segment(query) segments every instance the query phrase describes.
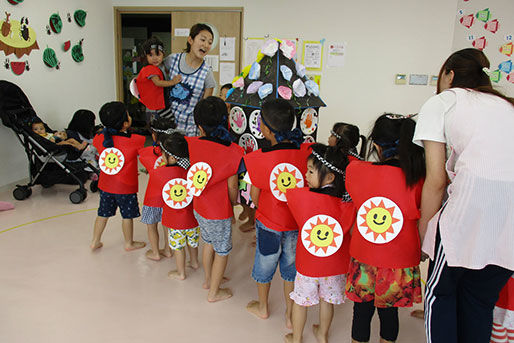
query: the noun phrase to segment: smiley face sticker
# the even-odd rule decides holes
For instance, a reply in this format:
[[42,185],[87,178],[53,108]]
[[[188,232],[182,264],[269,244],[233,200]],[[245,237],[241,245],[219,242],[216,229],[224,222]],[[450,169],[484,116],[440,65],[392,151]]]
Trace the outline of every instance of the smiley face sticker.
[[193,195],[188,188],[188,184],[187,181],[181,178],[176,178],[167,182],[164,186],[162,190],[162,195],[163,199],[167,206],[174,209],[180,209],[184,208],[190,204],[193,198]]
[[114,175],[118,173],[123,167],[125,160],[123,153],[119,149],[113,148],[108,148],[104,150],[100,153],[99,163],[101,171],[109,175]]
[[156,168],[166,165],[166,163],[163,158],[162,156],[159,156],[156,160],[154,164],[154,169],[158,169]]
[[343,240],[343,231],[341,225],[332,217],[325,215],[315,215],[306,221],[302,228],[301,237],[303,245],[308,252],[318,257],[327,257],[333,254],[341,247]]
[[363,237],[370,242],[378,244],[383,244],[388,243],[395,239],[400,232],[403,226],[403,215],[398,205],[389,199],[384,197],[373,197],[364,202],[359,209],[357,219],[358,230]]
[[304,185],[304,180],[301,172],[294,165],[287,163],[280,163],[274,167],[271,173],[269,182],[271,191],[275,198],[281,201],[286,202],[286,193],[288,189],[298,188],[302,188]]
[[212,169],[207,163],[203,162],[198,162],[191,166],[187,174],[188,187],[193,196],[198,196],[202,193],[206,186],[212,175]]

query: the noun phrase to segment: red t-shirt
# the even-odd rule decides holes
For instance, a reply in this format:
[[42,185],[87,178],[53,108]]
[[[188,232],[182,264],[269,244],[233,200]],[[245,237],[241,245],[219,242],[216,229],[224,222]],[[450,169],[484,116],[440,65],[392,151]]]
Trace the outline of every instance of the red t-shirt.
[[136,80],[137,89],[138,89],[140,97],[140,101],[150,110],[160,110],[165,108],[164,93],[163,87],[157,87],[149,77],[154,75],[159,77],[160,81],[164,79],[162,71],[157,67],[153,65],[148,65],[142,68]]
[[98,186],[103,191],[115,194],[133,194],[138,192],[138,179],[137,162],[138,150],[144,147],[145,137],[137,134],[123,135],[116,135],[112,136],[114,143],[114,148],[107,148],[103,147],[104,135],[100,134],[94,137],[93,144],[97,150],[100,156],[99,160],[99,164],[101,171]]

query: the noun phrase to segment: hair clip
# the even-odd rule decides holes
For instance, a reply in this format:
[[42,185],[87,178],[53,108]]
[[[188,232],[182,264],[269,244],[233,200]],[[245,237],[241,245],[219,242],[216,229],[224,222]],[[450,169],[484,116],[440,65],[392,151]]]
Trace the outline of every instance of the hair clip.
[[491,75],[491,70],[489,68],[485,67],[483,67],[482,70],[486,75],[490,77]]
[[150,48],[156,50],[158,49],[159,50],[162,52],[164,52],[164,49],[162,45],[151,45]]
[[313,150],[312,153],[320,162],[330,169],[340,174],[344,174],[344,171],[341,170],[329,162],[319,154]]
[[412,118],[418,115],[418,113],[414,113],[416,114],[403,115],[399,114],[388,114],[387,113],[386,118],[390,119],[395,120],[407,119]]
[[332,135],[338,139],[342,139],[342,136],[336,133],[336,132],[332,130],[330,131],[331,135]]

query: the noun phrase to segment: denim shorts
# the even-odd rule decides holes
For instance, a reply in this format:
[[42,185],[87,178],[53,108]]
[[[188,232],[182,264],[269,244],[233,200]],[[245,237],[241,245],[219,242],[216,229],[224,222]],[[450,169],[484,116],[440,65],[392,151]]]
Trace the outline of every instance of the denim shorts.
[[205,243],[212,245],[215,253],[221,256],[225,256],[229,254],[232,249],[232,239],[231,218],[218,220],[213,220],[204,218],[195,211],[194,210],[194,215],[199,225],[202,239]]
[[140,216],[137,194],[116,194],[105,192],[100,189],[100,202],[98,210],[98,216],[103,217],[111,217],[115,215],[117,207],[121,208],[120,209],[121,215],[123,219],[130,219],[135,218]]
[[252,272],[252,278],[259,283],[270,283],[279,264],[281,276],[284,281],[294,282],[296,274],[295,261],[296,247],[298,235],[298,230],[288,231],[277,231],[270,229],[265,226],[258,220],[256,220],[256,250],[254,264]]

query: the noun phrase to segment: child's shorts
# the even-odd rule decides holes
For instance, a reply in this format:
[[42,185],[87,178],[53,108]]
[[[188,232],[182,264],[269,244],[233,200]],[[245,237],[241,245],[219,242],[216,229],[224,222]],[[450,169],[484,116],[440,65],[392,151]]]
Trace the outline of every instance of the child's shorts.
[[98,210],[98,216],[103,217],[111,217],[115,215],[117,207],[121,208],[120,209],[121,215],[123,219],[132,219],[140,216],[137,194],[116,194],[105,192],[100,189],[100,202]]
[[346,274],[324,277],[311,277],[305,276],[297,272],[294,284],[294,291],[290,293],[290,298],[297,304],[301,306],[312,306],[318,304],[321,299],[326,302],[335,305],[344,303],[345,295]]
[[181,230],[176,230],[168,227],[168,240],[170,248],[174,250],[179,250],[183,249],[186,245],[186,241],[189,246],[193,248],[197,248],[199,244],[200,230],[199,226],[196,228]]
[[212,220],[204,218],[195,211],[194,210],[194,215],[199,225],[201,233],[202,240],[206,243],[212,245],[215,253],[221,256],[225,256],[229,254],[232,249],[232,241],[231,236],[232,232],[231,225],[231,218],[219,220]]
[[160,207],[154,207],[143,205],[142,210],[141,222],[144,224],[148,224],[149,225],[161,222],[162,216],[162,208]]
[[270,283],[277,267],[280,263],[280,272],[283,280],[290,282],[294,282],[296,273],[295,262],[296,246],[298,235],[298,230],[288,231],[277,231],[270,229],[265,226],[258,220],[256,220],[256,248],[254,264],[252,272],[252,278],[259,283]]

